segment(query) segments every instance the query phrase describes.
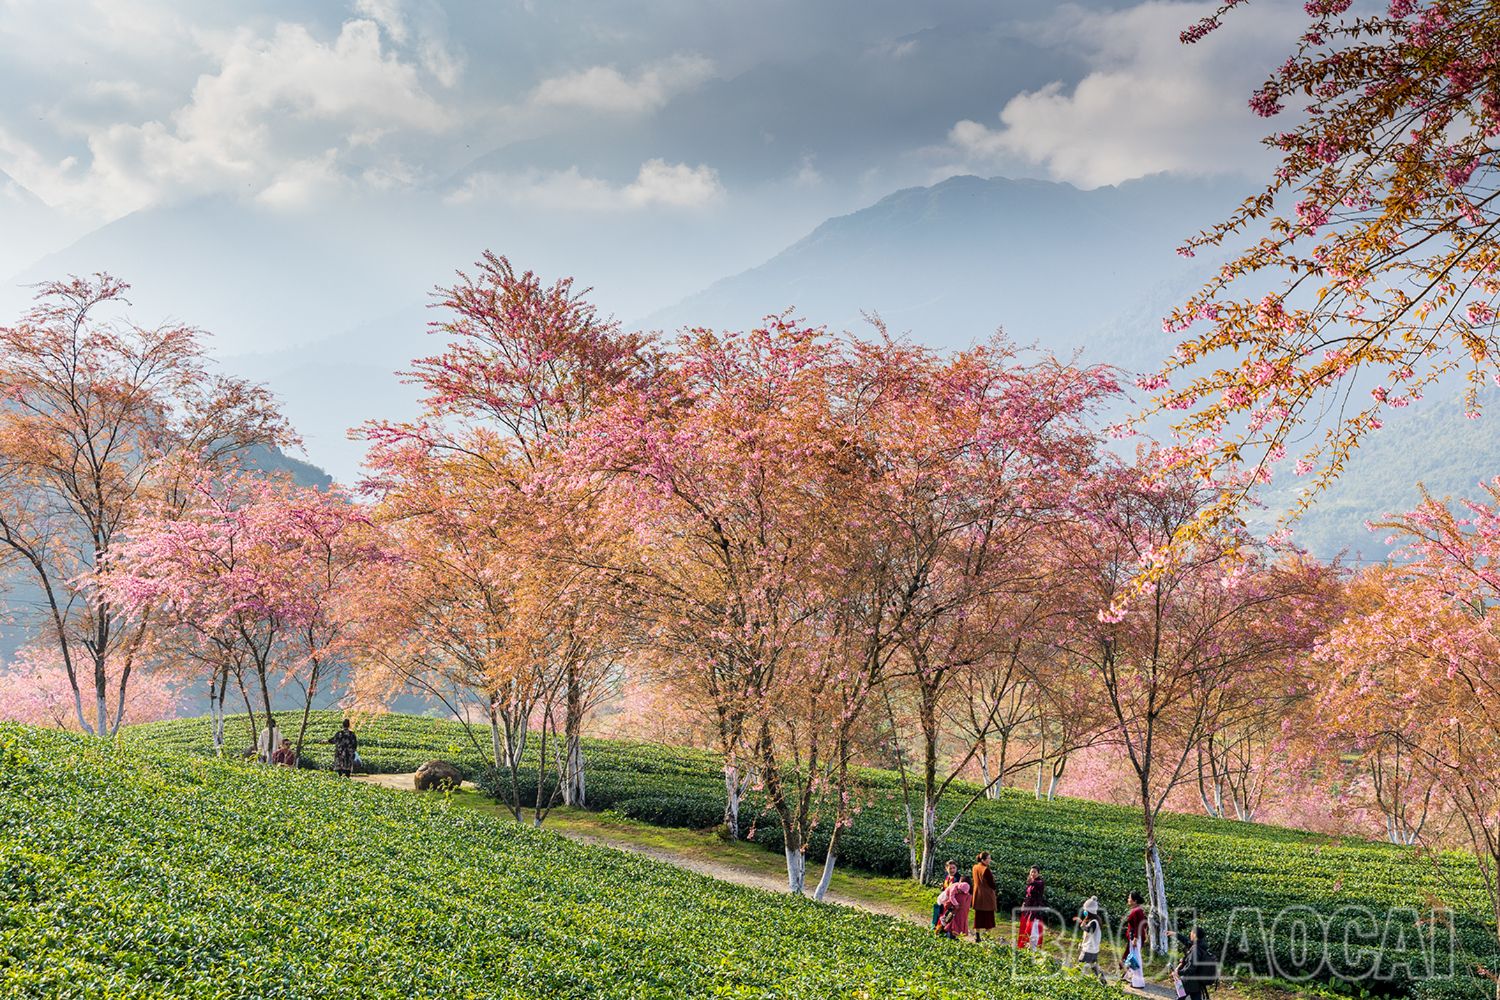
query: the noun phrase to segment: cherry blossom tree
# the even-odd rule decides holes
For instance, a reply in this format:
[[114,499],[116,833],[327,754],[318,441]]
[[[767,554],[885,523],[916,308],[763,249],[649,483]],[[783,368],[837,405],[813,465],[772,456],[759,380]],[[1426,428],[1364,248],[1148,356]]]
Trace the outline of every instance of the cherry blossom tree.
[[588,481],[571,482],[564,460],[583,421],[651,367],[648,341],[599,316],[568,279],[545,285],[533,272],[518,272],[507,259],[486,253],[474,270],[437,292],[432,332],[446,340],[442,353],[416,360],[408,378],[425,392],[422,419],[402,424],[372,423],[360,432],[370,443],[368,488],[380,498],[379,519],[401,538],[407,564],[392,593],[405,601],[380,623],[386,633],[363,661],[362,692],[390,691],[390,682],[416,687],[435,697],[477,700],[490,720],[495,763],[509,772],[513,808],[521,809],[519,767],[534,717],[541,713],[540,739],[545,751],[554,715],[561,716],[563,748],[559,758],[559,784],[564,802],[583,803],[586,794],[581,734],[588,713],[607,692],[619,655],[618,577],[599,569],[596,550],[610,545],[592,508],[594,493]]
[[[72,689],[55,646],[34,644],[22,648],[0,671],[0,718],[25,724],[80,730]],[[169,718],[175,715],[181,702],[181,692],[165,670],[157,668],[138,672],[126,690],[124,703],[119,712],[122,723],[140,723]],[[109,676],[110,688],[118,690],[118,679]]]
[[[106,600],[124,614],[153,615],[161,626],[174,628],[202,650],[202,657],[218,669],[234,670],[243,684],[245,668],[256,686],[268,730],[275,727],[272,691],[290,680],[302,682],[304,705],[296,743],[300,752],[311,704],[329,666],[346,654],[345,599],[369,564],[385,557],[371,533],[369,518],[338,491],[303,488],[281,481],[242,476],[227,480],[201,477],[193,489],[194,503],[181,513],[143,519],[125,528],[125,538],[110,550],[95,582]],[[253,728],[259,729],[246,693]]]
[[[1324,724],[1369,752],[1403,753],[1402,771],[1386,771],[1390,780],[1420,788],[1429,779],[1467,833],[1496,917],[1500,914],[1500,684],[1500,479],[1484,485],[1484,498],[1450,505],[1425,495],[1417,509],[1376,526],[1406,543],[1398,564],[1378,577],[1379,592],[1335,627],[1319,650],[1328,666],[1320,693]],[[1413,831],[1420,814],[1404,808],[1399,815],[1402,830]]]
[[902,778],[912,876],[923,881],[931,874],[937,843],[955,827],[967,804],[940,829],[937,810],[955,781],[966,770],[1005,705],[1004,697],[994,700],[951,766],[944,761],[943,740],[948,712],[971,673],[1014,658],[1013,640],[1024,633],[1032,597],[1049,586],[1038,542],[1050,525],[1065,518],[1070,493],[1093,461],[1094,440],[1083,418],[1116,387],[1108,370],[1075,368],[1046,357],[1027,363],[1004,340],[998,340],[946,358],[929,351],[886,344],[867,436],[879,478],[865,496],[865,521],[881,525],[894,561],[891,573],[898,612],[894,629],[901,665],[887,672],[884,704]]
[[1058,642],[1077,660],[1092,665],[1114,719],[1113,740],[1125,752],[1144,826],[1144,864],[1153,946],[1164,954],[1172,927],[1163,866],[1156,839],[1157,817],[1188,772],[1195,748],[1221,727],[1221,714],[1233,705],[1218,694],[1246,671],[1310,648],[1319,631],[1328,591],[1325,568],[1300,558],[1267,564],[1243,536],[1221,535],[1211,546],[1205,538],[1169,562],[1139,591],[1137,581],[1216,495],[1216,489],[1187,476],[1159,471],[1156,453],[1143,450],[1136,463],[1101,466],[1080,498],[1067,547],[1073,561],[1066,586],[1075,603],[1072,626],[1058,632]]
[[834,672],[820,647],[818,621],[829,601],[837,564],[828,543],[845,493],[834,401],[840,351],[828,336],[781,316],[743,335],[696,330],[683,335],[654,384],[624,397],[594,425],[584,461],[609,479],[609,511],[632,535],[628,564],[620,565],[645,603],[644,631],[662,674],[706,699],[715,718],[725,765],[727,827],[737,830],[742,758],[750,757],[784,835],[789,889],[803,892],[807,843],[816,803],[815,780],[829,752],[830,731],[815,718],[822,710]]
[[242,465],[250,448],[290,443],[291,435],[264,389],[216,373],[203,352],[201,332],[178,325],[144,329],[115,318],[129,287],[107,275],[42,284],[33,307],[13,326],[0,327],[0,382],[8,403],[0,412],[0,551],[40,593],[39,638],[55,646],[73,696],[77,724],[86,732],[108,735],[119,727],[128,699],[128,686],[151,636],[148,609],[138,607],[129,623],[89,585],[125,525],[164,509],[181,509],[197,468],[230,469]]
[[[1463,372],[1469,381],[1468,410],[1477,415],[1477,387],[1499,374],[1495,298],[1500,293],[1495,134],[1500,128],[1500,93],[1495,86],[1494,62],[1500,30],[1491,5],[1473,0],[1391,0],[1384,10],[1343,0],[1309,0],[1306,26],[1296,49],[1249,100],[1257,114],[1291,121],[1265,141],[1282,157],[1272,179],[1226,220],[1188,241],[1184,254],[1244,244],[1201,290],[1167,318],[1167,331],[1184,338],[1161,372],[1141,384],[1157,394],[1151,411],[1186,411],[1177,427],[1183,441],[1170,465],[1223,475],[1239,467],[1251,471],[1183,528],[1182,543],[1232,516],[1295,441],[1311,441],[1295,463],[1298,475],[1317,474],[1295,509],[1299,513],[1337,475],[1362,437],[1379,429],[1386,408],[1407,406],[1444,374]],[[1182,34],[1188,44],[1217,29],[1244,0],[1228,0],[1220,10]],[[1318,436],[1307,431],[1329,413],[1338,414]]]

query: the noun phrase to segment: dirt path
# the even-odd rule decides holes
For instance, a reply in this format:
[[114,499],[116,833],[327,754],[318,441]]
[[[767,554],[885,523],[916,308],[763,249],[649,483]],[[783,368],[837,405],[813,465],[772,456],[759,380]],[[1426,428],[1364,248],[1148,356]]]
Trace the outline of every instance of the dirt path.
[[[670,849],[637,844],[628,840],[554,826],[552,831],[580,843],[609,848],[639,855],[726,882],[773,892],[787,892],[786,880],[728,863],[688,855]],[[831,892],[825,896],[825,902],[852,907],[919,924],[925,922],[908,908],[866,900],[851,899]],[[356,775],[355,780],[397,790],[414,791],[414,773]],[[472,782],[463,782],[464,787],[473,788]],[[810,882],[814,873],[809,871]]]
[[[688,856],[676,851],[636,844],[623,840],[559,828],[558,833],[580,843],[605,847],[640,855],[661,863],[668,864],[723,881],[772,892],[787,893],[787,884],[784,879],[745,869],[736,865]],[[822,902],[851,907],[917,924],[925,923],[908,908],[873,901],[852,899],[829,891]],[[809,870],[809,882],[813,882],[814,871]]]
[[[784,893],[788,890],[784,879],[739,865],[702,858],[671,849],[640,844],[624,839],[570,829],[563,827],[549,827],[554,832],[576,842],[623,851],[729,883],[772,892]],[[830,891],[822,901],[898,919],[919,926],[927,926],[928,914],[913,911],[911,907],[871,900],[853,898]],[[354,780],[396,790],[414,792],[414,773],[356,775]],[[1120,984],[1124,994],[1175,1000],[1175,991],[1169,987],[1149,982],[1145,990],[1137,990]],[[816,882],[816,873],[809,869],[808,882]],[[472,783],[464,782],[464,787],[472,788]],[[1007,929],[1001,928],[1002,940]]]

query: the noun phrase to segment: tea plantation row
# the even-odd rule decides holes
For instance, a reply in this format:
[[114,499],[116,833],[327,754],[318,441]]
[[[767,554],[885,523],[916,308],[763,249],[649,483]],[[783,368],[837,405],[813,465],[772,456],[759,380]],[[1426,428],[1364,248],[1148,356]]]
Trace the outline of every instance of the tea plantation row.
[[1074,975],[1019,981],[1006,954],[982,951],[885,918],[741,888],[446,806],[443,798],[400,795],[312,773],[265,768],[0,724],[0,995],[12,1000],[71,998],[537,998],[733,998],[894,997],[1088,1000],[1110,994]]
[[[1198,923],[1232,964],[1325,981],[1348,979],[1379,993],[1491,997],[1492,988],[1469,975],[1476,963],[1496,968],[1495,938],[1484,893],[1471,857],[1453,852],[1421,857],[1410,850],[1359,840],[1337,841],[1303,831],[1172,814],[1159,824],[1171,902],[1178,913],[1196,912]],[[1027,794],[1007,793],[997,801],[981,800],[971,808],[941,851],[967,865],[981,848],[993,851],[1002,909],[1018,905],[1026,868],[1039,863],[1047,872],[1052,906],[1065,914],[1096,893],[1117,921],[1129,888],[1142,888],[1141,821],[1134,811],[1072,798],[1040,803]],[[589,805],[657,825],[705,828],[721,822],[724,796],[719,759],[700,750],[591,740],[586,745]],[[385,715],[360,724],[362,755],[374,771],[409,771],[435,756],[450,758],[472,776],[484,771],[485,762],[456,723],[420,717]],[[880,874],[900,875],[908,871],[906,832],[896,775],[872,769],[862,773],[866,805],[843,841],[840,863]],[[209,731],[204,719],[136,726],[131,737],[202,751]],[[776,823],[750,802],[742,812],[742,832],[771,850],[782,848]],[[1452,927],[1415,926],[1437,906],[1453,911]],[[1445,971],[1450,950],[1458,978],[1425,980],[1433,955],[1437,972]],[[336,713],[320,714],[312,732],[332,732]],[[1289,906],[1304,907],[1301,924],[1278,916]],[[815,834],[812,848],[819,858],[827,840]],[[956,808],[970,790],[959,788],[948,808]],[[1333,961],[1326,961],[1323,939],[1333,945]]]

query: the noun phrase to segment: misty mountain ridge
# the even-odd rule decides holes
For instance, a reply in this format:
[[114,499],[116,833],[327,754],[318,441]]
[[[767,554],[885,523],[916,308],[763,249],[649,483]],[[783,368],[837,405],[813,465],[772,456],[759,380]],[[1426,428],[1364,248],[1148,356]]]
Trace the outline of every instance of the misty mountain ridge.
[[1002,328],[1013,341],[1068,356],[1081,347],[1087,359],[1136,371],[1154,368],[1173,346],[1161,333],[1162,306],[1199,286],[1204,268],[1175,254],[1184,238],[1228,212],[1242,194],[1231,183],[1154,177],[1087,191],[1059,182],[956,176],[929,187],[900,190],[866,209],[827,221],[763,265],[726,279],[644,320],[644,326],[667,329],[695,325],[744,327],[788,306],[807,321],[850,330],[863,326],[863,313],[877,313],[895,333],[946,349],[967,346]]

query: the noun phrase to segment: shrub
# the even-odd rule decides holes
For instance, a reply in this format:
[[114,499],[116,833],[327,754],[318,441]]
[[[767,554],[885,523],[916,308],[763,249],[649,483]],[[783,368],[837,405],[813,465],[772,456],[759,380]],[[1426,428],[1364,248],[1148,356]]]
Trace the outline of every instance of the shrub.
[[720,883],[635,856],[588,846],[449,806],[445,799],[394,792],[294,769],[268,768],[0,724],[0,995],[12,1000],[97,997],[164,998],[341,998],[536,997],[617,1000],[680,997],[894,997],[1082,1000],[1110,995],[1096,985],[1067,978],[1017,983],[1008,960],[885,918]]

